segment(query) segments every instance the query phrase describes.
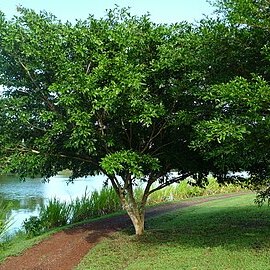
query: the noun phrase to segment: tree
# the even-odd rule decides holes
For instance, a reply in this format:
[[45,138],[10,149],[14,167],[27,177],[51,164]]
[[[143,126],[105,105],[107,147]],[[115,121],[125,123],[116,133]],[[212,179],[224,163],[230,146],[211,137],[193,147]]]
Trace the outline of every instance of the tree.
[[[211,73],[207,72],[209,77],[205,77],[213,81],[199,97],[211,105],[211,117],[197,124],[197,138],[192,142],[194,149],[199,149],[206,159],[214,160],[219,172],[224,169],[224,178],[228,177],[227,171],[245,171],[249,173],[251,185],[267,188],[261,194],[263,200],[269,195],[270,159],[269,155],[270,145],[270,122],[269,111],[270,105],[269,40],[270,36],[269,1],[259,0],[223,0],[215,2],[219,8],[220,20],[228,33],[224,37],[226,46],[220,46],[221,40],[213,42],[221,49],[219,54],[216,50],[212,50],[213,58],[218,59],[222,58],[222,61],[216,61],[216,66],[220,66],[220,73],[214,72],[215,81],[212,80]],[[208,52],[204,61],[210,66],[212,62],[209,58]],[[206,40],[205,34],[202,40]],[[205,23],[209,25],[209,20]]]
[[[40,175],[47,179],[63,169],[70,169],[72,173],[71,181],[78,177],[102,173],[107,176],[131,219],[138,235],[143,234],[145,205],[150,194],[188,176],[197,176],[197,185],[211,171],[222,181],[232,178],[230,171],[248,171],[253,182],[261,184],[269,179],[269,67],[269,28],[234,22],[231,15],[239,12],[231,4],[245,1],[224,1],[219,2],[223,14],[216,19],[204,19],[197,25],[182,23],[171,25],[157,25],[151,22],[148,16],[139,17],[130,15],[126,9],[110,10],[106,18],[98,20],[91,16],[85,21],[78,21],[74,24],[60,22],[53,16],[44,12],[37,14],[30,10],[20,8],[21,15],[8,22],[2,13],[0,19],[0,85],[5,85],[5,92],[0,101],[0,156],[3,171],[17,173],[23,177]],[[144,182],[143,198],[135,199],[134,188],[140,182]],[[174,170],[179,173],[175,178],[169,173]]]
[[269,20],[270,4],[268,0],[218,0],[214,1],[214,5],[218,8],[219,14],[222,14],[225,19],[235,24],[240,25],[246,27],[257,28],[261,28],[265,30],[269,31],[270,27]]
[[[188,58],[186,54],[190,49],[188,36],[193,37],[194,28],[186,23],[171,25],[157,25],[151,22],[148,16],[137,17],[130,15],[126,9],[116,9],[108,12],[107,18],[98,20],[91,16],[85,21],[78,21],[74,24],[60,22],[53,16],[44,12],[37,14],[31,10],[19,8],[21,15],[8,22],[1,13],[0,22],[0,84],[5,85],[5,92],[1,99],[0,120],[1,164],[3,171],[17,173],[22,177],[40,175],[47,179],[62,169],[70,169],[72,173],[71,181],[78,177],[102,173],[107,176],[131,219],[138,235],[143,234],[145,205],[150,194],[175,182],[179,182],[189,176],[199,176],[201,180],[212,168],[214,162],[203,160],[198,151],[189,147],[193,132],[193,125],[205,117],[200,100],[196,94],[196,88],[190,77],[192,58]],[[134,188],[140,181],[145,183],[143,195],[138,201],[134,195]],[[178,177],[172,177],[170,173],[173,169],[178,172]]]

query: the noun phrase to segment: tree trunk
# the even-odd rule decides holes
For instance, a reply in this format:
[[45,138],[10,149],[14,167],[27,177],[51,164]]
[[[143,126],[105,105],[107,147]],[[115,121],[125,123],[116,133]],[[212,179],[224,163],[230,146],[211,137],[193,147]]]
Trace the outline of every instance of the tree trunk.
[[117,183],[117,179],[112,177],[110,178],[114,189],[119,197],[121,203],[124,210],[125,209],[126,210],[133,224],[135,231],[136,235],[141,235],[144,233],[145,211],[145,207],[147,199],[147,198],[149,194],[148,192],[151,185],[151,184],[148,185],[146,190],[140,203],[137,202],[134,195],[133,191],[133,187],[130,179],[132,175],[129,175],[124,182],[129,184],[127,187],[123,188],[118,184]]
[[143,204],[138,204],[133,197],[127,199],[126,197],[122,196],[121,195],[120,199],[123,207],[127,212],[131,220],[135,230],[136,235],[142,235],[144,232],[145,211],[145,205]]
[[127,209],[127,212],[133,224],[135,230],[135,234],[138,235],[138,236],[143,234],[144,232],[144,227],[145,215],[144,210],[134,209]]

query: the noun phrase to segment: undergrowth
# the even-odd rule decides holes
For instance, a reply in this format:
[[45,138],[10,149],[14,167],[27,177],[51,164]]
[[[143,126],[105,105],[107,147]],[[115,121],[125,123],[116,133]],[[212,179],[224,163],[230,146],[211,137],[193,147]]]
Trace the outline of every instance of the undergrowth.
[[[102,190],[89,193],[86,190],[85,193],[81,198],[77,198],[69,203],[63,202],[56,198],[49,200],[48,204],[42,207],[38,217],[31,217],[25,220],[23,226],[24,229],[29,236],[35,236],[45,232],[53,228],[68,225],[98,217],[108,214],[117,212],[122,210],[121,204],[119,199],[112,187],[104,187]],[[241,186],[233,184],[219,185],[215,178],[209,177],[207,185],[204,188],[192,185],[188,179],[180,183],[169,186],[150,195],[148,201],[148,205],[158,204],[157,203],[173,201],[192,197],[215,194],[236,192],[242,190]],[[143,187],[137,187],[135,190],[135,195],[138,201],[139,201],[143,194]]]

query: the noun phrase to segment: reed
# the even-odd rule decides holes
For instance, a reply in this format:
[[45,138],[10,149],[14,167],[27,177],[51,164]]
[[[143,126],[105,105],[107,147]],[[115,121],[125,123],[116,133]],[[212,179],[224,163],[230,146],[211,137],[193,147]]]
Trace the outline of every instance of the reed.
[[71,202],[71,223],[77,222],[92,218],[98,217],[118,211],[122,209],[119,199],[112,187],[105,187],[100,191],[94,191],[89,194],[85,191],[85,194],[81,198],[77,198]]
[[9,202],[5,202],[4,200],[0,199],[0,242],[2,241],[12,223],[11,219],[9,215],[9,213],[11,209],[12,204]]
[[153,193],[149,196],[148,203],[150,205],[162,202],[166,202],[179,200],[188,198],[193,197],[218,194],[223,193],[239,192],[244,189],[240,185],[234,184],[219,184],[215,178],[211,176],[208,176],[206,184],[202,187],[192,185],[192,179],[187,179],[177,184],[174,184],[163,189],[156,191],[158,192]]
[[67,225],[69,223],[71,211],[71,205],[65,202],[61,202],[58,198],[54,198],[50,200],[49,200],[48,204],[44,206],[41,207],[40,213],[39,217],[43,224],[43,226],[49,229],[53,228]]

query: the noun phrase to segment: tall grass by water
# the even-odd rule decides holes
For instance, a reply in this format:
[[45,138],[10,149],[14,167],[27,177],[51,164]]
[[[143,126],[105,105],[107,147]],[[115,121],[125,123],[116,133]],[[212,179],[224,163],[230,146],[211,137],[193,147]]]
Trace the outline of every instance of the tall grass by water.
[[87,191],[82,198],[77,198],[76,200],[72,201],[70,205],[72,210],[71,209],[71,214],[70,223],[74,223],[82,221],[86,219],[98,217],[108,214],[116,212],[121,210],[121,206],[120,201],[112,187],[107,187],[99,191],[95,191],[87,195]]
[[11,204],[0,199],[0,243],[1,241],[1,240],[5,235],[7,231],[11,224],[11,220],[8,214],[11,208]]
[[[242,191],[245,189],[239,184],[226,184],[220,185],[214,177],[210,176],[209,175],[207,184],[203,187],[196,186],[191,184],[192,179],[187,179],[177,184],[173,184],[155,192],[150,195],[147,202],[148,205],[151,205],[163,202],[175,201],[192,197],[211,195],[223,193],[229,193]],[[143,187],[138,187],[135,191],[136,196],[139,200],[143,194]]]
[[[104,187],[101,191],[86,192],[81,198],[77,198],[69,203],[63,202],[56,198],[51,199],[48,204],[42,207],[38,217],[31,217],[24,221],[24,228],[27,234],[32,235],[38,235],[53,228],[67,225],[99,217],[108,214],[114,213],[122,210],[121,204],[119,199],[112,187]],[[215,178],[209,176],[208,183],[204,188],[191,185],[188,179],[178,184],[172,185],[151,194],[148,200],[148,205],[151,205],[164,202],[174,201],[191,197],[223,193],[236,192],[242,190],[241,186],[233,184],[223,185],[218,184]],[[139,201],[143,194],[143,188],[138,186],[135,190],[136,199]]]

